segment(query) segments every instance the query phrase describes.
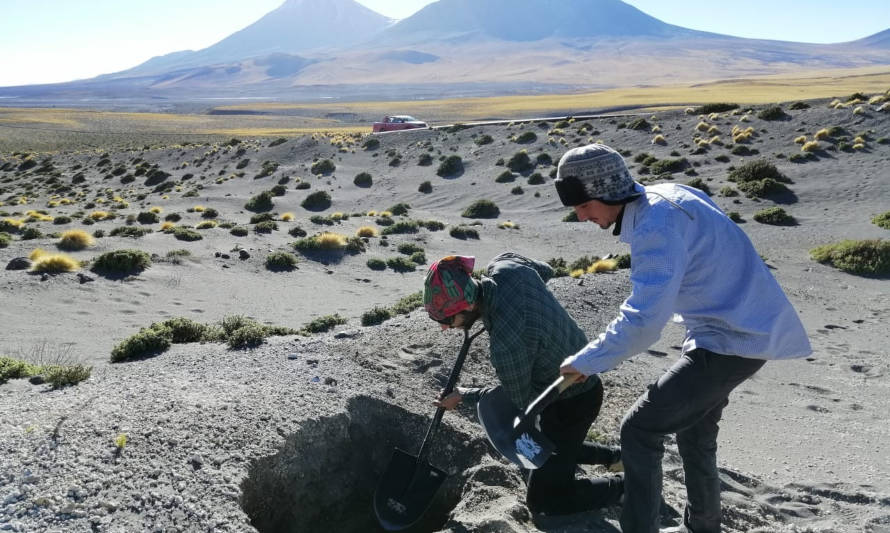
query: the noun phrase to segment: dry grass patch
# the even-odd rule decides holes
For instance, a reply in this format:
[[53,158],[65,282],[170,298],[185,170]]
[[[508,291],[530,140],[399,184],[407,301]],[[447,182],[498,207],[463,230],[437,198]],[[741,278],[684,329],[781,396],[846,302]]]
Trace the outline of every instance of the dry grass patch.
[[31,266],[30,271],[34,272],[51,273],[73,272],[81,268],[80,262],[65,254],[56,254],[44,253],[38,255]]
[[293,221],[295,219],[295,215],[294,214],[290,212],[286,212],[281,215],[281,220],[287,222]]
[[57,246],[62,249],[74,251],[75,250],[81,250],[93,246],[95,242],[94,238],[90,234],[83,230],[68,230],[63,232]]
[[813,141],[806,142],[802,145],[801,150],[802,152],[806,152],[808,153],[820,151],[821,147],[819,141]]
[[372,226],[360,226],[356,232],[356,236],[361,237],[370,238],[378,236],[378,232],[376,228]]

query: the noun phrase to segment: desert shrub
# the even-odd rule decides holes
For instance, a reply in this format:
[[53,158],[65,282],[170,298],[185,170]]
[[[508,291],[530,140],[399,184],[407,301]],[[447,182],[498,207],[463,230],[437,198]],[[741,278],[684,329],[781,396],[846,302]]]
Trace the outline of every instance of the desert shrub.
[[288,234],[294,237],[295,237],[299,238],[307,236],[307,232],[299,226],[296,226],[288,230]]
[[295,184],[294,188],[298,190],[303,190],[311,188],[311,183],[310,183],[306,181],[298,180]]
[[313,163],[310,169],[311,173],[317,175],[325,174],[329,174],[335,171],[336,167],[332,161],[328,159],[320,160]]
[[488,134],[484,134],[479,136],[475,139],[475,143],[479,146],[490,144],[493,142],[493,138],[489,135]]
[[386,227],[381,231],[382,235],[403,234],[416,233],[419,231],[417,222],[412,220],[403,220]]
[[151,259],[148,253],[140,250],[130,249],[122,249],[109,252],[103,253],[93,261],[92,271],[114,274],[129,274],[143,271],[151,265]]
[[537,140],[537,136],[534,132],[530,131],[526,131],[513,138],[513,141],[517,143],[523,144],[535,142]]
[[180,214],[176,213],[170,213],[165,216],[165,221],[176,222],[180,221],[182,217],[181,216]]
[[253,230],[257,233],[265,233],[267,234],[272,232],[278,230],[278,226],[276,222],[271,220],[266,220],[255,225]]
[[152,224],[157,223],[161,220],[158,214],[151,211],[144,211],[137,214],[136,218],[139,223],[146,224]]
[[346,249],[349,240],[344,236],[336,233],[328,232],[324,232],[319,234],[301,239],[293,243],[295,249],[303,251],[333,251]]
[[54,225],[61,225],[71,223],[72,219],[70,216],[64,215],[58,215],[60,216],[55,216],[52,221]]
[[255,323],[251,323],[236,329],[227,336],[227,343],[230,348],[237,349],[255,347],[264,343],[268,334],[266,329],[262,325]]
[[366,264],[370,269],[378,271],[385,270],[386,266],[386,262],[384,260],[377,258],[372,258],[367,260]]
[[394,224],[396,222],[389,216],[380,216],[382,217],[378,217],[375,221],[378,225],[383,226],[390,226]]
[[298,261],[297,257],[288,252],[278,251],[280,252],[274,252],[266,256],[265,265],[268,270],[275,271],[290,271],[296,268]]
[[40,370],[39,366],[28,363],[24,361],[4,356],[0,356],[0,384],[4,384],[11,379],[18,379],[30,377],[38,374]]
[[437,175],[444,177],[453,176],[463,171],[464,167],[461,157],[456,155],[450,155],[441,163],[437,170]]
[[171,343],[175,344],[197,342],[208,340],[207,336],[210,331],[208,326],[184,317],[177,317],[158,323],[153,323],[149,328],[163,334],[169,338]]
[[787,115],[780,106],[772,105],[765,108],[758,112],[757,117],[763,120],[771,121],[784,119]]
[[563,222],[579,222],[578,216],[576,211],[572,210],[567,213],[562,219]]
[[479,234],[477,230],[468,226],[459,225],[457,226],[453,226],[449,231],[450,236],[454,238],[462,240],[471,239],[479,239]]
[[685,170],[689,165],[687,158],[680,158],[678,159],[666,159],[655,161],[649,165],[650,170],[655,174],[670,173],[679,172]]
[[168,349],[172,343],[168,331],[161,331],[150,328],[144,328],[136,334],[122,341],[112,349],[110,360],[113,362],[118,362],[135,359],[141,359],[159,354]]
[[728,218],[734,222],[738,223],[743,222],[743,219],[740,213],[736,211],[731,211],[727,213]]
[[320,211],[329,208],[331,205],[331,196],[325,191],[317,191],[310,194],[301,202],[301,206],[308,210]]
[[474,202],[461,213],[461,216],[467,218],[496,218],[500,213],[498,206],[492,201],[485,199],[481,199]]
[[91,235],[85,231],[81,230],[69,230],[64,232],[63,232],[57,246],[62,249],[67,250],[81,250],[93,245],[95,241]]
[[21,232],[20,236],[21,240],[31,240],[41,238],[45,236],[38,228],[30,227],[25,227]]
[[378,233],[377,229],[372,226],[360,226],[356,232],[356,236],[361,237],[368,238],[377,237]]
[[764,198],[774,195],[786,193],[790,190],[783,184],[771,178],[766,178],[761,180],[749,181],[738,183],[738,189],[749,197]]
[[872,223],[884,229],[890,229],[890,211],[877,215],[871,219]]
[[890,275],[890,241],[878,240],[846,240],[836,243],[822,246],[812,249],[810,253],[813,259],[821,263],[827,264],[849,273],[884,277]]
[[392,314],[389,310],[383,307],[375,307],[361,315],[361,326],[368,326],[377,325],[391,318]]
[[533,169],[534,165],[531,161],[531,159],[525,150],[521,150],[511,156],[509,160],[506,163],[507,168],[514,172],[524,172]]
[[418,192],[425,193],[431,193],[432,191],[432,185],[430,181],[425,181],[420,184],[418,188]]
[[35,258],[29,271],[36,272],[51,273],[72,272],[80,269],[80,263],[73,258],[64,254],[44,254]]
[[757,149],[752,149],[744,145],[738,144],[733,146],[730,152],[733,155],[746,156],[751,155],[755,155],[759,153]]
[[739,192],[730,186],[724,186],[719,190],[719,195],[725,197],[733,197],[738,196]]
[[511,189],[510,193],[516,195],[524,194],[524,189],[523,191],[522,187],[517,185]]
[[801,151],[809,153],[812,152],[817,152],[822,148],[818,140],[814,140],[810,141],[804,143],[801,148]]
[[432,163],[432,157],[429,153],[424,153],[419,156],[418,163],[419,166],[430,166]]
[[273,196],[280,197],[285,195],[287,190],[287,189],[285,185],[278,184],[269,189]]
[[801,110],[810,108],[810,105],[805,102],[799,101],[797,101],[790,105],[788,109],[795,110]]
[[633,130],[645,131],[649,131],[652,126],[645,118],[639,117],[626,124],[626,128]]
[[379,139],[373,138],[369,138],[362,144],[362,148],[366,150],[371,151],[376,150],[380,145]]
[[505,170],[495,178],[495,183],[505,183],[514,181],[516,177],[514,173],[509,170]]
[[409,259],[404,257],[399,256],[391,258],[386,261],[388,267],[397,272],[413,272],[417,265]]
[[177,226],[172,229],[172,233],[174,237],[178,240],[189,242],[195,241],[203,239],[203,236],[198,232],[191,228]]
[[784,175],[771,163],[764,159],[760,159],[739,166],[731,171],[728,177],[729,181],[740,183],[761,180],[766,178],[770,178],[778,182],[790,183],[790,180]]
[[527,184],[532,185],[539,185],[545,183],[545,179],[541,174],[536,172],[529,176]]
[[274,204],[272,200],[273,194],[269,191],[264,191],[249,199],[247,203],[244,206],[245,209],[255,212],[268,211],[272,209]]
[[263,222],[269,221],[273,221],[276,219],[276,215],[271,213],[260,213],[252,215],[249,220],[250,224],[257,224]]
[[6,248],[12,240],[12,238],[10,234],[5,232],[0,232],[0,248]]
[[371,187],[373,183],[372,177],[369,173],[365,172],[361,172],[355,176],[353,182],[356,186],[363,187]]
[[410,208],[410,205],[404,202],[400,202],[395,204],[387,209],[393,216],[398,216],[407,215]]
[[204,220],[206,221],[199,222],[195,227],[195,229],[201,230],[206,229],[211,229],[217,227],[218,223],[216,221],[210,220]]
[[726,163],[730,161],[730,158],[724,154],[721,154],[713,158],[717,161],[722,163]]
[[706,194],[710,196],[712,193],[709,187],[705,181],[700,178],[695,178],[685,183],[688,186],[693,187],[702,191]]
[[132,226],[121,226],[111,230],[109,233],[110,236],[116,236],[138,238],[152,232],[151,229]]
[[785,212],[785,210],[780,207],[771,207],[759,211],[753,215],[754,220],[761,223],[772,225],[792,225],[795,221],[794,217]]
[[270,143],[268,146],[270,147],[274,147],[284,143],[288,141],[287,140],[286,138],[278,138]]
[[397,246],[397,250],[398,252],[406,255],[410,255],[418,251],[422,252],[423,248],[413,243],[404,243]]
[[313,320],[302,327],[299,334],[306,335],[328,331],[341,324],[344,324],[348,321],[337,313],[332,315],[326,315]]
[[409,260],[412,262],[419,265],[425,264],[427,261],[426,256],[424,251],[418,251],[411,254],[410,253]]
[[731,111],[739,108],[739,104],[729,103],[710,103],[701,106],[697,108],[695,108],[694,113],[697,114],[704,114],[719,113]]
[[442,222],[434,220],[428,220],[424,221],[417,221],[418,225],[425,228],[430,231],[439,231],[445,228],[445,224]]

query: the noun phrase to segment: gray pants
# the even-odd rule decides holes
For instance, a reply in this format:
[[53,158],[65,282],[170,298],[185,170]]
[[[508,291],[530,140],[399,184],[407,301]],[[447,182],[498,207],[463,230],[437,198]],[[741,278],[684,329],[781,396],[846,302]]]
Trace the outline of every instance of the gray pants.
[[662,491],[662,462],[665,435],[675,433],[685,473],[687,500],[684,519],[685,527],[695,533],[719,533],[721,520],[720,487],[716,459],[718,424],[731,391],[761,368],[766,361],[718,354],[702,349],[697,349],[685,354],[638,399],[623,420],[621,430],[621,446],[625,472],[625,499],[620,520],[623,533],[658,533]]

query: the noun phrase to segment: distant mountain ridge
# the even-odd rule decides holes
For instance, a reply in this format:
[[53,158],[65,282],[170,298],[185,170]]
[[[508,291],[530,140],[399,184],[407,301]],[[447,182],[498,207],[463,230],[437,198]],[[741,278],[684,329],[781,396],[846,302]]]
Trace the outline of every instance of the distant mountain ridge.
[[890,29],[852,42],[825,45],[742,38],[700,31],[667,24],[620,0],[437,0],[406,19],[396,22],[352,0],[288,0],[262,18],[203,50],[175,52],[151,59],[128,70],[70,83],[1,89],[0,95],[47,97],[57,95],[178,99],[232,97],[310,98],[321,91],[344,98],[396,98],[468,96],[602,89],[612,87],[701,81],[771,74],[784,74],[807,69],[850,68],[890,64]]

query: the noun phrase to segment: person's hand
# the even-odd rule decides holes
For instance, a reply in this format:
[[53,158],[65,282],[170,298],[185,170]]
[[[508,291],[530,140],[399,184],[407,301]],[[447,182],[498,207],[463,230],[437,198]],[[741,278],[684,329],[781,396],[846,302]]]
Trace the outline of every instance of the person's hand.
[[447,410],[452,410],[456,408],[458,404],[462,402],[462,394],[456,390],[446,396],[440,395],[438,400],[434,402],[434,406],[443,408]]
[[563,363],[560,367],[560,374],[564,376],[568,379],[572,378],[575,379],[575,383],[582,383],[586,381],[588,377],[575,368],[571,363]]

